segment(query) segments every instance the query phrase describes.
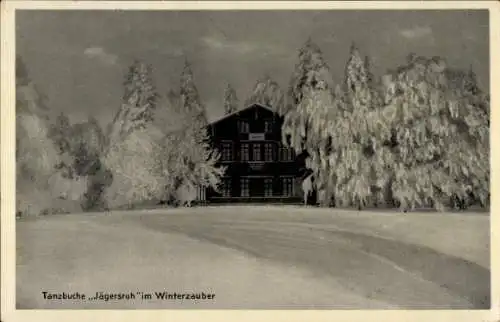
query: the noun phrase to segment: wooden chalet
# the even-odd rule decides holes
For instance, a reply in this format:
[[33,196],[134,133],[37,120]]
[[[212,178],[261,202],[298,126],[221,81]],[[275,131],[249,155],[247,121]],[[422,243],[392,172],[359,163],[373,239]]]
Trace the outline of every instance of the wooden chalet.
[[213,189],[207,189],[203,197],[209,202],[300,202],[302,195],[300,185],[304,167],[304,157],[296,157],[292,149],[284,147],[281,142],[282,137],[281,130],[283,118],[270,107],[259,104],[253,104],[245,108],[224,116],[208,125],[208,130],[212,144],[220,153],[220,159],[219,164],[226,167],[226,171],[218,192]]

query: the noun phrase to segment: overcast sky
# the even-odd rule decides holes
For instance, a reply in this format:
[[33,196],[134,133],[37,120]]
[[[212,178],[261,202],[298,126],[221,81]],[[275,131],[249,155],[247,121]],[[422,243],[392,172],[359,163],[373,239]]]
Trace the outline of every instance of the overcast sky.
[[18,11],[16,16],[17,38],[16,49],[26,63],[30,76],[48,98],[50,107],[57,111],[65,111],[73,121],[82,121],[92,114],[103,123],[109,122],[120,105],[124,72],[135,57],[153,65],[156,85],[161,95],[172,89],[177,89],[185,54],[192,63],[196,83],[210,118],[221,116],[225,82],[231,83],[236,90],[240,101],[244,101],[258,78],[268,72],[285,90],[297,59],[298,50],[310,35],[320,47],[337,83],[341,80],[350,45],[354,41],[362,53],[371,57],[375,74],[379,76],[388,69],[404,63],[406,55],[412,52],[428,56],[438,55],[446,58],[449,66],[468,69],[470,65],[475,70],[484,89],[489,86],[489,24],[488,11],[231,11],[189,12],[165,11]]

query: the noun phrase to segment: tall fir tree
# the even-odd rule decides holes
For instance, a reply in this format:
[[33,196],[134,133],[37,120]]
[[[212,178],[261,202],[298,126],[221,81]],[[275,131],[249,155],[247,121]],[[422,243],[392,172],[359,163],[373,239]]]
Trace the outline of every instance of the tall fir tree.
[[[164,179],[162,178],[159,164],[161,160],[158,157],[160,149],[161,132],[153,124],[154,116],[159,96],[153,83],[151,66],[137,60],[130,66],[125,78],[124,87],[123,103],[110,126],[108,137],[108,146],[101,159],[96,170],[96,175],[104,177],[92,183],[101,186],[111,184],[104,192],[105,201],[111,207],[117,207],[125,205],[132,207],[135,203],[150,200],[156,198],[162,192]],[[90,206],[103,203],[89,195]]]
[[152,79],[152,67],[136,59],[129,68],[128,72],[125,77],[123,101],[119,110],[115,116],[110,126],[109,133],[110,144],[112,145],[125,139],[131,133],[135,130],[143,129],[152,122],[154,111],[157,105],[158,95]]
[[239,102],[235,90],[228,82],[224,91],[224,112],[226,115],[237,111]]
[[[346,65],[343,86],[337,85],[332,95],[328,95],[329,91],[324,92],[320,110],[312,113],[312,121],[307,139],[308,143],[309,165],[316,175],[316,188],[321,191],[320,202],[324,205],[336,204],[354,206],[361,208],[367,204],[373,194],[375,178],[374,167],[372,163],[375,152],[374,141],[371,135],[370,123],[366,120],[370,112],[378,108],[376,91],[373,87],[373,77],[369,69],[368,58],[362,59],[358,49],[353,45]],[[317,139],[313,141],[309,140],[314,135]]]
[[344,140],[338,141],[342,160],[338,167],[345,167],[342,172],[337,169],[337,182],[336,195],[340,201],[362,208],[370,202],[374,192],[376,182],[377,170],[376,165],[372,163],[377,146],[370,128],[369,114],[378,108],[376,92],[373,88],[373,76],[369,68],[369,59],[362,57],[357,47],[353,44],[351,48],[345,71],[344,86],[344,91],[347,110],[344,120],[347,125],[348,132]]
[[369,119],[372,115],[376,115],[380,108],[380,100],[367,56],[363,59],[356,47],[352,45],[346,66],[343,86],[337,85],[332,93],[324,87],[323,91],[319,88],[304,96],[302,103],[309,109],[309,129],[305,145],[308,153],[307,166],[312,169],[315,176],[315,187],[318,191],[319,202],[323,205],[340,205],[355,206],[360,209],[365,206],[371,201],[377,201],[379,190],[377,186],[377,176],[383,171],[374,164],[377,145],[377,141],[373,134],[373,127]]
[[183,113],[187,115],[191,115],[199,122],[204,125],[208,123],[205,108],[202,104],[200,98],[198,90],[195,84],[194,78],[192,70],[191,65],[187,59],[185,61],[183,70],[181,75],[180,88],[180,102]]
[[209,138],[207,132],[207,121],[204,106],[200,99],[194,79],[190,64],[186,61],[181,77],[179,94],[170,90],[169,103],[165,108],[169,110],[169,116],[177,126],[169,126],[171,130],[167,132],[162,141],[161,163],[162,175],[165,179],[163,199],[168,200],[176,198],[178,192],[187,186],[194,187],[211,187],[216,189],[224,169],[216,166],[219,155],[208,143]]
[[319,88],[305,93],[304,97],[300,104],[307,110],[313,111],[308,118],[309,131],[305,141],[305,145],[307,153],[306,163],[306,167],[311,170],[314,177],[313,185],[318,192],[318,200],[321,205],[328,206],[333,202],[333,191],[334,183],[329,179],[332,179],[331,172],[330,157],[334,152],[334,145],[331,139],[333,134],[330,132],[335,130],[335,124],[341,119],[344,108],[341,104],[340,97],[335,97],[327,88],[319,89]]
[[301,153],[306,150],[305,141],[307,137],[309,116],[316,112],[312,108],[317,105],[313,104],[301,104],[304,97],[311,94],[316,90],[326,90],[330,91],[332,86],[332,80],[329,68],[324,60],[320,48],[309,38],[299,52],[299,60],[292,75],[287,96],[287,101],[282,111],[278,111],[285,116],[282,128],[283,142],[284,144],[292,147],[297,153]]
[[303,97],[304,90],[309,89],[315,89],[319,86],[326,86],[320,84],[325,82],[327,87],[332,86],[332,81],[329,67],[324,60],[322,52],[318,45],[313,42],[310,37],[299,51],[299,62],[295,65],[295,70],[291,78],[289,86],[289,94],[290,102],[288,102],[291,108],[299,104]]

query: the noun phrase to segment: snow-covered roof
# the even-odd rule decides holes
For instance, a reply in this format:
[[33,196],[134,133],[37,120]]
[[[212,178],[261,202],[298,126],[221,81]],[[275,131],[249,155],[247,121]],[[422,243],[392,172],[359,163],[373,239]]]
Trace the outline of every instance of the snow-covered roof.
[[224,115],[221,117],[210,122],[209,121],[209,125],[212,125],[217,123],[232,116],[239,114],[239,113],[252,108],[256,106],[258,106],[268,110],[274,113],[276,113],[276,111],[274,110],[269,106],[263,104],[257,103],[253,103],[244,108],[228,114]]

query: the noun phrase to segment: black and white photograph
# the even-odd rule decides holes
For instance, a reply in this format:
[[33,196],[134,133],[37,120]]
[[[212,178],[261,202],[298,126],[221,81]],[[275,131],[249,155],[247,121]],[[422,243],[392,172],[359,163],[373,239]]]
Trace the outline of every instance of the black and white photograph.
[[491,112],[490,15],[488,8],[448,9],[314,9],[238,9],[234,4],[228,9],[128,9],[100,10],[97,2],[91,10],[79,10],[78,3],[63,9],[16,9],[12,60],[15,121],[15,157],[15,186],[15,210],[4,215],[15,218],[15,310],[69,309],[234,310],[492,310],[491,232],[490,129]]

